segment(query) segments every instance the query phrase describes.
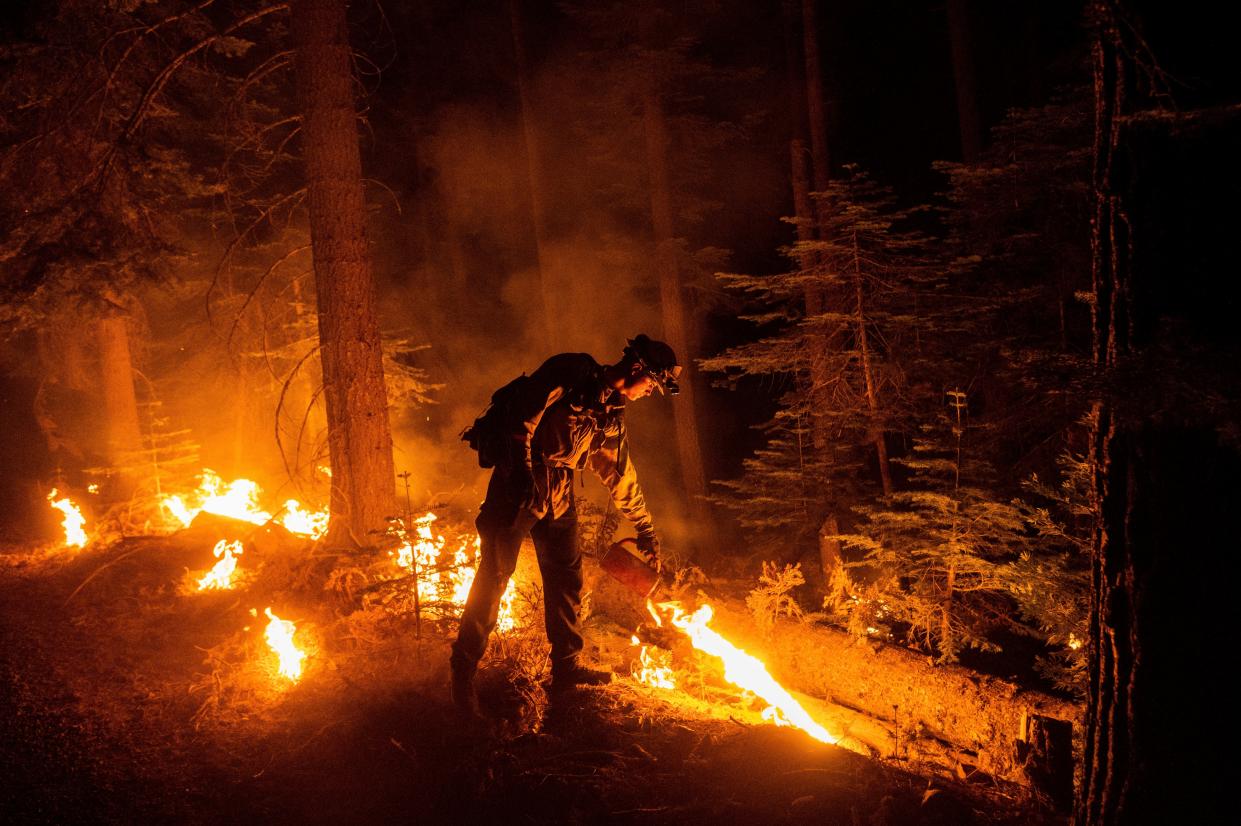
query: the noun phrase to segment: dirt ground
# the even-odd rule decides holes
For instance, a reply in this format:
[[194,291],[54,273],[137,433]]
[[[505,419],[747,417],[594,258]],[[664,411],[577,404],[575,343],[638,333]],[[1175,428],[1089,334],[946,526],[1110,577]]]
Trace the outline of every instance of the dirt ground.
[[[142,538],[79,553],[34,554],[15,547],[0,562],[0,819],[7,823],[263,822],[290,823],[667,823],[968,824],[1060,822],[1015,788],[954,781],[816,742],[794,730],[756,724],[705,699],[680,701],[621,677],[610,687],[578,690],[549,703],[527,648],[501,639],[480,678],[489,723],[464,727],[447,704],[447,646],[453,623],[427,619],[417,640],[410,621],[379,612],[351,612],[354,596],[324,591],[322,573],[340,560],[281,567],[274,558],[247,590],[193,595],[186,589],[187,569],[205,567],[200,553],[168,539]],[[295,685],[279,677],[261,639],[266,606],[298,621],[299,637],[310,651],[305,674]],[[603,628],[588,629],[601,655]]]

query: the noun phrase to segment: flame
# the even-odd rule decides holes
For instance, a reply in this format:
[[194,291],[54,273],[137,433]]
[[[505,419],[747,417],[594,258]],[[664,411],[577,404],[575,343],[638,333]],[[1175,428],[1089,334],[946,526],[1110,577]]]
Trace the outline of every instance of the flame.
[[257,499],[259,488],[256,482],[246,479],[237,479],[225,485],[220,476],[210,469],[204,469],[201,475],[199,487],[195,494],[199,504],[193,507],[188,506],[180,496],[165,497],[162,503],[186,528],[201,511],[228,517],[260,525],[267,523],[271,518],[270,514],[258,508]]
[[[414,535],[412,539],[399,527],[395,529],[403,543],[390,554],[400,568],[412,572],[416,560],[418,577],[417,587],[420,600],[427,602],[446,602],[459,609],[464,607],[477,570],[481,539],[475,534],[461,537],[449,560],[445,552],[447,542],[444,536],[435,533],[433,526],[438,519],[436,514],[429,512],[414,521]],[[515,627],[514,604],[516,593],[514,584],[511,579],[501,600],[496,629],[502,632],[510,631]]]
[[221,539],[213,548],[213,553],[219,560],[205,576],[197,581],[199,590],[223,590],[232,588],[230,579],[236,567],[236,555],[240,555],[243,551],[243,545],[242,541],[229,542]]
[[642,645],[640,640],[635,634],[631,639],[632,644],[636,646],[641,645],[638,662],[631,668],[631,676],[640,683],[656,688],[671,689],[676,688],[676,682],[673,670],[671,666],[671,652],[658,651],[653,655],[648,652],[648,646]]
[[278,618],[269,607],[264,610],[266,615],[270,620],[265,633],[268,645],[279,657],[279,673],[295,682],[300,678],[302,671],[302,662],[306,654],[295,646],[293,639],[296,628],[293,622]]
[[738,648],[709,626],[714,612],[709,604],[705,604],[692,613],[686,613],[678,602],[659,603],[658,609],[648,601],[648,608],[658,624],[662,625],[664,621],[659,611],[667,612],[670,624],[688,636],[696,649],[720,658],[724,662],[725,679],[761,698],[774,708],[773,712],[764,712],[764,720],[777,715],[821,742],[833,744],[839,740],[811,718],[795,699],[771,677],[762,661]]
[[[204,469],[201,475],[199,488],[189,498],[195,505],[190,505],[179,495],[165,496],[160,504],[184,527],[188,527],[199,513],[205,512],[228,517],[258,525],[265,525],[273,519],[272,514],[262,509],[258,503],[261,488],[254,481],[242,478],[225,484],[221,477],[210,469]],[[329,519],[327,508],[315,511],[305,511],[297,500],[290,499],[285,502],[284,513],[281,524],[292,533],[317,540],[326,533]]]
[[322,537],[327,531],[329,519],[329,513],[327,508],[317,511],[303,511],[298,500],[288,499],[285,504],[285,514],[282,520],[282,524],[289,532],[316,540]]
[[60,511],[64,517],[61,523],[65,533],[64,546],[82,548],[88,543],[89,539],[84,529],[85,519],[80,509],[67,496],[57,500],[58,489],[53,488],[48,495],[47,499],[53,508]]

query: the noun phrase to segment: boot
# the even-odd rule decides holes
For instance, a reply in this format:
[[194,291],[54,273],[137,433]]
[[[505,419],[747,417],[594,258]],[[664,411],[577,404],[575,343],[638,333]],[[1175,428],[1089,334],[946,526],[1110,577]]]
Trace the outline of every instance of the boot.
[[451,698],[454,706],[461,717],[470,720],[479,720],[481,716],[475,684],[475,676],[476,670],[472,668],[460,668],[454,667],[452,671],[451,690]]
[[548,690],[554,692],[568,690],[578,686],[595,686],[611,684],[614,674],[610,671],[588,668],[575,659],[562,664],[553,666],[551,680],[548,686]]

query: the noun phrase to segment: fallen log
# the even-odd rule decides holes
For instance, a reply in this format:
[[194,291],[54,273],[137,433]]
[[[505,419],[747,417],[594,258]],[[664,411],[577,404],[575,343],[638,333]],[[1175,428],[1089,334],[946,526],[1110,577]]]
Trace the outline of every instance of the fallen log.
[[[815,623],[780,620],[767,635],[761,632],[740,600],[712,594],[709,600],[715,609],[714,627],[740,647],[765,661],[772,676],[788,688],[883,721],[895,734],[896,744],[889,753],[911,756],[919,750],[917,742],[935,740],[958,749],[972,764],[962,768],[1041,789],[1056,799],[1063,788],[1065,739],[1072,740],[1073,726],[1079,731],[1083,710],[1079,704],[958,666],[932,664],[928,657],[903,648],[853,636],[841,630]],[[628,629],[650,621],[642,599],[590,566],[587,570],[591,609]],[[1053,745],[1046,743],[1044,723],[1031,735],[1029,719],[1060,721]],[[882,756],[887,746],[872,742]],[[1058,768],[1046,768],[1049,760]]]
[[224,515],[202,512],[197,514],[189,526],[174,535],[177,542],[187,547],[211,549],[219,540],[244,542],[247,550],[264,555],[278,555],[282,553],[305,553],[313,543],[308,539],[293,534],[275,521],[260,525]]
[[1062,753],[1067,732],[1080,725],[1082,708],[1075,703],[957,666],[932,664],[929,658],[901,647],[861,640],[840,630],[813,623],[779,621],[768,636],[759,633],[749,613],[723,600],[717,606],[715,626],[739,645],[764,659],[775,678],[799,690],[892,723],[897,731],[912,738],[931,736],[977,755],[977,768],[989,775],[1033,786],[1032,777],[1026,768],[1031,750],[1028,719],[1060,720],[1055,749]]

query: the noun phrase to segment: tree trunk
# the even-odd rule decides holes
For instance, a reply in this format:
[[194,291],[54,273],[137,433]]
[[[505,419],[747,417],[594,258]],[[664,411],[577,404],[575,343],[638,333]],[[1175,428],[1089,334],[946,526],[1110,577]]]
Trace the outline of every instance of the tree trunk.
[[292,5],[291,32],[296,52],[295,62],[298,97],[303,116],[303,141],[318,307],[319,331],[332,475],[330,545],[373,545],[375,533],[384,531],[394,503],[394,467],[375,293],[365,227],[365,210],[345,6],[344,0],[298,0]]
[[[1111,462],[1116,434],[1113,405],[1101,398],[1092,406],[1091,461],[1095,478],[1093,508],[1096,518],[1092,565],[1088,704],[1083,783],[1075,817],[1080,825],[1124,823],[1126,781],[1132,768],[1130,693],[1134,652],[1129,627],[1133,605],[1123,587],[1113,594],[1130,561],[1125,559],[1123,520],[1110,531],[1106,515],[1113,512],[1127,486],[1123,473],[1117,486],[1109,477],[1123,466]],[[1092,179],[1094,210],[1091,227],[1092,269],[1092,350],[1095,367],[1101,371],[1115,365],[1119,352],[1115,345],[1116,320],[1109,311],[1115,296],[1113,279],[1127,278],[1129,261],[1126,248],[1116,246],[1111,232],[1121,206],[1113,168],[1119,145],[1119,115],[1124,104],[1126,66],[1105,12],[1092,48],[1095,100],[1095,126]]]
[[824,100],[815,0],[802,0],[803,40],[805,57],[806,93],[815,191],[822,192],[826,190],[830,179],[830,158],[828,150],[827,132],[828,116]]
[[535,237],[539,286],[541,300],[544,343],[551,351],[559,348],[558,325],[553,321],[556,317],[555,292],[549,279],[548,252],[548,237],[541,169],[541,150],[530,91],[530,85],[520,9],[520,0],[508,0],[521,111],[522,132]]
[[866,398],[871,417],[870,426],[884,495],[891,495],[894,490],[882,419],[877,376],[867,328],[868,323],[865,308],[863,279],[860,260],[860,252],[855,239],[854,244],[853,277],[855,296],[855,333],[862,367]]
[[664,338],[675,350],[688,375],[681,385],[680,397],[672,400],[682,481],[695,523],[696,544],[701,547],[709,543],[713,529],[713,521],[705,497],[707,490],[697,419],[695,371],[692,364],[697,350],[692,346],[679,269],[667,164],[667,139],[665,119],[655,79],[649,76],[644,79],[643,102],[644,129],[657,268],[659,283]]
[[[1137,333],[1134,320],[1158,316],[1161,280],[1185,277],[1144,268],[1141,290],[1136,289],[1134,243],[1128,195],[1142,180],[1130,164],[1153,176],[1155,159],[1139,156],[1131,133],[1123,132],[1132,86],[1135,30],[1114,1],[1092,2],[1095,121],[1092,235],[1092,306],[1094,367],[1101,387],[1091,411],[1094,531],[1088,660],[1088,697],[1082,779],[1075,815],[1076,824],[1212,823],[1232,820],[1231,759],[1217,750],[1231,746],[1223,734],[1236,691],[1214,639],[1235,619],[1236,504],[1241,500],[1241,456],[1220,434],[1233,425],[1222,401],[1198,410],[1173,398],[1171,374],[1192,371],[1219,358],[1235,359],[1235,332],[1229,343],[1204,321],[1192,326],[1203,337],[1189,344],[1155,336],[1157,327]],[[1190,547],[1208,554],[1199,562],[1185,559]],[[1174,202],[1155,215],[1182,215]],[[1161,221],[1157,245],[1177,244],[1177,237],[1163,238]],[[1220,383],[1215,389],[1224,395],[1236,391]],[[1194,249],[1192,254],[1205,256],[1214,250]]]
[[133,480],[137,455],[142,447],[140,425],[133,379],[133,369],[126,317],[119,313],[112,313],[100,319],[97,324],[97,339],[99,348],[104,414],[106,418],[106,455],[110,464],[123,471],[123,475]]
[[[804,245],[815,241],[817,218],[810,197],[810,176],[806,143],[807,108],[816,111],[815,121],[822,124],[824,116],[822,102],[821,80],[816,83],[817,94],[808,93],[800,66],[813,63],[818,81],[817,35],[803,35],[802,42],[813,41],[813,61],[808,57],[804,64],[798,57],[795,0],[785,0],[783,7],[786,61],[790,99],[790,174],[798,241]],[[825,364],[829,338],[821,330],[808,336],[810,363],[808,372],[810,385],[808,389],[812,445],[817,452],[830,455],[832,447],[821,412],[824,407],[823,397],[829,378]],[[819,528],[820,563],[825,584],[830,583],[841,563],[841,543],[831,537],[840,532],[836,514],[828,512]],[[824,312],[824,291],[819,284],[808,282],[804,290],[805,318],[812,318]],[[806,251],[798,256],[798,267],[804,271],[816,270],[819,265],[818,256]],[[826,132],[821,128],[818,142],[823,169],[826,169]],[[810,6],[809,23],[814,23],[813,1],[803,0]],[[803,25],[807,14],[803,8]]]
[[977,97],[977,87],[970,45],[971,41],[968,0],[947,0],[947,14],[956,96],[959,128],[963,161],[970,162],[976,160],[981,152],[982,132]]
[[1072,744],[1073,734],[1073,722],[1037,714],[1027,714],[1022,722],[1023,735],[1017,746],[1017,759],[1030,786],[1047,795],[1056,811],[1067,813],[1072,809],[1074,765]]

